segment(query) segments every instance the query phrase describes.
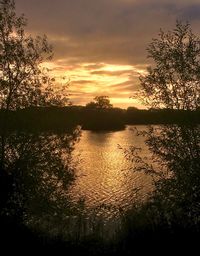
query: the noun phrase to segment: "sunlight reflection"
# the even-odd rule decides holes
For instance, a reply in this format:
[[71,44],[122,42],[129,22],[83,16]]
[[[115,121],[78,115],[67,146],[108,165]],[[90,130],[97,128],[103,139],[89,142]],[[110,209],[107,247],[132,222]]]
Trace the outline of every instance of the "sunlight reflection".
[[[77,201],[81,198],[85,198],[86,209],[92,209],[101,205],[110,205],[109,212],[106,208],[101,210],[102,214],[108,216],[117,214],[116,208],[126,208],[138,196],[141,198],[145,197],[148,190],[152,189],[151,180],[146,174],[131,172],[132,164],[125,159],[123,152],[118,146],[119,145],[125,147],[134,143],[143,148],[144,154],[148,153],[145,147],[144,140],[136,136],[133,136],[132,132],[128,127],[125,131],[109,132],[103,132],[97,133],[89,131],[84,131],[81,140],[77,146],[74,153],[75,158],[79,155],[81,159],[77,173],[78,177],[70,193],[74,201]],[[136,195],[136,188],[141,188],[140,192]]]

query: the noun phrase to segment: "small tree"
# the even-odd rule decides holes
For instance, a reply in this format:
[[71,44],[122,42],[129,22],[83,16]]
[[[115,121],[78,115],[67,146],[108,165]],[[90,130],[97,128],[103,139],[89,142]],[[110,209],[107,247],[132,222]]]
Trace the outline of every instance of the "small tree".
[[145,100],[153,107],[164,107],[174,109],[192,110],[197,109],[200,105],[200,38],[193,34],[188,23],[184,24],[178,21],[174,30],[167,32],[160,31],[158,39],[154,39],[147,49],[149,54],[148,57],[153,59],[155,63],[154,67],[151,67],[147,69],[148,74],[140,77],[142,88],[144,92]]
[[46,36],[33,38],[25,33],[25,29],[27,22],[23,15],[18,18],[15,12],[15,5],[13,0],[0,0],[0,108],[8,110],[22,108],[29,106],[43,106],[47,104],[60,104],[61,97],[55,96],[53,95],[53,91],[51,86],[53,81],[47,74],[44,74],[41,64],[46,60],[50,59],[52,55],[52,49],[47,40]]
[[113,107],[111,103],[110,105],[110,101],[108,96],[96,96],[94,99],[94,101],[87,104],[86,107],[89,108],[105,109],[109,109]]
[[7,126],[8,120],[8,114],[9,110],[14,110],[32,106],[63,105],[66,103],[67,98],[63,97],[64,93],[56,93],[53,88],[54,80],[56,79],[49,77],[48,70],[42,67],[43,62],[51,59],[52,55],[52,47],[48,42],[46,36],[42,37],[38,36],[34,38],[29,35],[25,32],[25,29],[27,22],[24,16],[25,15],[17,16],[15,10],[15,5],[14,0],[0,0],[0,110],[3,110],[1,121],[3,123],[1,132],[2,136],[0,142],[1,146],[0,159],[0,171],[4,169]]
[[[199,200],[200,196],[200,130],[199,125],[182,123],[157,127],[151,127],[142,133],[145,137],[145,142],[150,151],[148,161],[142,158],[138,152],[138,148],[132,147],[127,155],[134,161],[136,170],[144,171],[149,174],[159,176],[155,181],[155,193],[152,194],[152,209],[156,208],[155,221],[157,224],[159,220],[161,225],[165,222],[171,226],[173,224],[185,227],[198,227],[200,218],[199,216],[200,210]],[[184,24],[177,22],[176,27],[172,32],[166,32],[161,31],[158,39],[154,39],[148,48],[149,56],[154,60],[154,66],[147,70],[147,75],[140,77],[141,83],[145,98],[151,107],[175,109],[182,110],[197,110],[200,105],[200,38],[193,34],[188,23]]]

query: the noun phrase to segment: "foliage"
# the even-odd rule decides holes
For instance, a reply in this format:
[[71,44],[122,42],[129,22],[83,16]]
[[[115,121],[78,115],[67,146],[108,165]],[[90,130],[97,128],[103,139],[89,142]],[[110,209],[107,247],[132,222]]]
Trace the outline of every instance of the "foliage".
[[184,24],[178,21],[174,30],[168,32],[160,31],[159,38],[152,41],[147,50],[149,54],[148,57],[153,59],[155,65],[147,70],[148,74],[140,77],[142,88],[144,92],[145,100],[154,107],[163,107],[173,109],[179,109],[190,110],[199,108],[200,102],[200,38],[192,33],[189,23]]
[[98,109],[108,109],[112,108],[112,104],[110,104],[110,101],[108,96],[97,96],[93,99],[95,100],[91,102],[86,105],[87,108]]
[[27,225],[37,225],[47,233],[50,222],[55,229],[57,219],[64,217],[69,213],[70,205],[67,194],[69,187],[75,178],[75,164],[72,160],[71,155],[75,144],[79,136],[79,130],[70,127],[74,130],[70,133],[54,133],[50,131],[50,127],[45,128],[46,132],[36,132],[33,127],[37,127],[39,131],[44,129],[38,124],[25,125],[27,130],[31,130],[32,132],[22,132],[21,129],[9,132],[9,127],[13,128],[10,116],[11,113],[19,113],[12,110],[24,111],[23,119],[28,118],[25,114],[28,106],[32,109],[40,107],[64,106],[67,101],[65,89],[66,86],[60,86],[60,90],[56,90],[54,86],[55,78],[51,76],[49,71],[45,66],[45,62],[51,60],[52,56],[52,48],[48,41],[46,36],[37,36],[34,38],[25,31],[27,23],[24,15],[17,16],[15,10],[15,5],[14,0],[0,0],[0,106],[2,127],[0,137],[0,205],[1,210],[0,214],[1,220],[5,217],[14,221],[14,225],[25,221]]
[[200,81],[199,73],[200,67],[200,40],[191,31],[189,24],[183,24],[177,21],[176,28],[171,32],[164,33],[162,30],[159,39],[154,39],[150,45],[148,51],[155,64],[154,68],[149,68],[147,75],[141,77],[141,83],[143,91],[148,103],[153,107],[160,108],[164,106],[168,109],[184,110],[188,110],[188,116],[187,125],[181,122],[176,125],[166,125],[158,127],[151,127],[146,131],[142,133],[145,137],[146,143],[149,149],[151,158],[147,161],[141,158],[136,147],[132,147],[127,154],[130,159],[136,163],[135,170],[144,171],[154,177],[155,185],[155,190],[151,197],[151,209],[155,214],[155,222],[160,224],[165,223],[173,229],[176,226],[180,225],[181,227],[197,229],[200,225],[200,205],[199,201],[200,195],[200,127],[193,122],[189,115],[195,110],[199,109],[200,105],[199,97],[200,95],[200,89],[199,85]]
[[144,172],[152,176],[155,182],[155,192],[151,195],[152,209],[156,207],[157,211],[155,215],[155,219],[167,222],[170,225],[175,224],[184,227],[198,226],[200,224],[199,219],[200,205],[199,201],[200,195],[200,130],[198,126],[192,125],[166,125],[163,127],[151,128],[144,132],[146,143],[150,152],[148,159],[144,159],[140,157],[140,150],[134,147],[130,148],[126,153],[130,160],[136,163],[135,166],[135,170]]
[[35,222],[40,223],[41,226],[47,217],[49,221],[59,217],[60,218],[70,213],[70,207],[69,197],[67,193],[69,187],[75,179],[75,172],[74,174],[76,163],[72,159],[71,153],[72,154],[75,144],[79,137],[79,130],[77,129],[70,133],[58,133],[46,132],[40,133],[14,132],[9,134],[5,139],[5,146],[0,148],[0,154],[4,149],[4,168],[8,174],[7,179],[7,184],[3,184],[1,179],[1,190],[3,185],[8,185],[7,196],[7,201],[1,210],[1,214],[5,214],[12,217],[18,218],[18,221],[25,221],[30,225],[36,225]]
[[55,94],[52,86],[54,82],[54,78],[51,78],[48,73],[42,66],[43,62],[51,59],[52,55],[52,48],[49,44],[46,36],[38,36],[34,38],[26,33],[25,29],[27,22],[23,14],[18,17],[15,12],[15,5],[13,0],[1,0],[0,3],[0,109],[17,109],[29,106],[60,105],[64,104],[66,99],[62,98],[61,94]]

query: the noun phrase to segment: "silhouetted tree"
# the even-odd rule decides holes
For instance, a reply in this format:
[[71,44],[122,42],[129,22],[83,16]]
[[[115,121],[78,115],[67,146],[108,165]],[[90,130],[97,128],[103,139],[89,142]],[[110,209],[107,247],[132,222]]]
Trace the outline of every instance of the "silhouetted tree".
[[[29,35],[25,32],[25,29],[27,22],[23,15],[17,17],[15,10],[15,4],[13,0],[0,0],[0,108],[3,113],[1,121],[3,122],[2,131],[2,134],[7,132],[8,114],[9,110],[14,110],[24,108],[30,106],[62,105],[66,103],[66,98],[61,94],[54,92],[53,88],[54,78],[49,77],[47,70],[41,66],[45,60],[50,60],[52,56],[52,49],[47,40],[46,36],[42,37],[38,36],[34,38]],[[2,150],[0,157],[0,170],[4,169],[4,150]],[[6,144],[6,136],[1,136],[1,145],[3,149]]]
[[140,77],[142,88],[144,92],[145,100],[153,107],[162,107],[176,109],[192,110],[198,108],[200,104],[200,38],[192,33],[189,23],[184,24],[178,21],[174,30],[167,32],[160,31],[159,38],[153,40],[147,50],[149,54],[148,57],[153,59],[155,65],[147,70],[148,74]]
[[[44,133],[37,132],[33,133],[23,132],[16,132],[10,133],[7,137],[5,146],[3,150],[5,155],[4,162],[4,167],[8,175],[7,184],[1,182],[0,205],[0,217],[7,216],[11,218],[15,218],[17,222],[24,222],[35,229],[39,226],[47,234],[51,229],[49,225],[55,225],[54,227],[58,228],[58,224],[53,223],[59,220],[59,225],[63,224],[60,219],[73,212],[70,202],[68,192],[69,187],[75,179],[75,172],[76,165],[72,158],[72,154],[75,144],[79,137],[79,128],[69,133],[42,132]],[[48,222],[48,228],[44,225]],[[0,146],[0,153],[2,149]],[[8,190],[5,190],[6,186]]]
[[25,32],[25,29],[27,22],[23,15],[18,17],[15,11],[15,4],[13,0],[1,0],[0,3],[0,109],[13,110],[30,106],[58,105],[62,104],[62,97],[57,94],[53,94],[52,84],[55,80],[49,77],[48,74],[41,65],[46,60],[50,60],[52,56],[52,49],[47,40],[46,36],[42,37],[38,36],[34,38],[29,35]]
[[[155,180],[155,191],[152,196],[152,209],[154,209],[154,222],[162,224],[165,222],[169,225],[175,226],[175,225],[188,228],[193,227],[197,228],[200,224],[199,220],[200,206],[199,202],[200,196],[200,127],[194,123],[184,124],[184,122],[177,125],[166,125],[158,127],[152,127],[143,133],[151,156],[148,162],[141,158],[137,148],[132,147],[127,155],[136,163],[135,169],[157,176]],[[189,24],[183,24],[177,21],[176,28],[171,32],[166,32],[161,31],[159,39],[154,39],[150,45],[148,51],[155,64],[153,68],[148,68],[148,74],[141,77],[141,83],[143,91],[148,103],[152,107],[162,108],[163,106],[169,109],[195,110],[199,108],[200,104],[199,98],[200,94],[200,77],[199,73],[200,67],[200,39],[192,33]]]
[[108,96],[96,96],[94,99],[94,101],[87,104],[86,107],[89,108],[104,109],[109,109],[113,107],[112,104],[111,104]]

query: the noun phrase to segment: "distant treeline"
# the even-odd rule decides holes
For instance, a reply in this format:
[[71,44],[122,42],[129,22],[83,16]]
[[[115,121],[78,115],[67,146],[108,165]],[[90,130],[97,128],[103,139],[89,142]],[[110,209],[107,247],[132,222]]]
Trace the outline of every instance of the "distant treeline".
[[100,109],[92,109],[82,106],[68,106],[66,107],[35,107],[27,108],[15,111],[10,111],[6,114],[2,109],[0,112],[0,128],[3,129],[5,120],[6,120],[6,129],[37,129],[41,130],[52,129],[68,129],[73,127],[79,125],[86,130],[115,130],[124,129],[125,125],[144,124],[161,124],[184,123],[188,124],[193,123],[200,123],[200,110],[194,111],[175,110],[165,109],[159,109],[161,110],[153,109],[147,110],[143,109],[141,110],[130,106],[127,110],[118,108]]

